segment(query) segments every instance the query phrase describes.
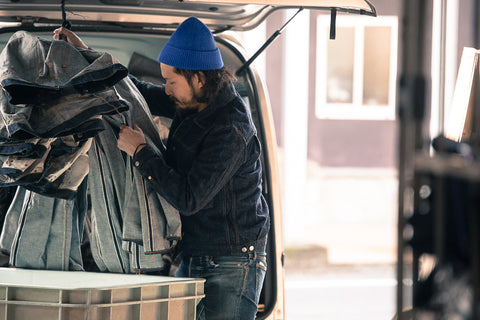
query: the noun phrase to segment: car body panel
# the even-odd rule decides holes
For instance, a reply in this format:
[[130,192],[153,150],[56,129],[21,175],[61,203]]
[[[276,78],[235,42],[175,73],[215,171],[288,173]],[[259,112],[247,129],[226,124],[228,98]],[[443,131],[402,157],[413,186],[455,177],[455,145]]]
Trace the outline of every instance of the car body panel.
[[[248,30],[257,26],[270,14],[275,10],[293,8],[301,8],[323,10],[330,10],[334,8],[340,12],[376,16],[375,7],[365,0],[303,0],[299,1],[285,0],[256,0],[252,1],[236,0],[218,0],[214,1],[196,0],[92,0],[66,0],[64,7],[67,19],[74,25],[90,24],[93,20],[97,24],[133,25],[144,28],[174,28],[186,18],[193,15],[199,18],[213,30],[218,31],[227,29],[234,30]],[[0,0],[0,21],[6,22],[31,23],[48,23],[59,24],[63,21],[62,8],[59,0],[19,0],[13,2],[9,0]]]
[[[202,0],[157,0],[65,0],[65,17],[59,0],[19,0],[15,2],[8,0],[0,0],[0,32],[0,50],[4,47],[13,32],[17,30],[26,30],[46,39],[52,39],[52,31],[66,20],[70,22],[74,31],[91,47],[99,51],[107,51],[127,67],[131,73],[148,81],[161,82],[160,70],[156,59],[161,49],[177,26],[189,16],[197,16],[215,33],[215,39],[220,49],[226,66],[233,71],[238,70],[249,58],[241,43],[233,32],[223,32],[227,30],[249,30],[261,23],[270,13],[278,9],[311,8],[330,11],[333,7],[342,13],[376,15],[375,9],[368,1],[360,0],[255,0],[251,1],[231,0],[206,1]],[[250,66],[238,76],[237,89],[249,106],[263,149],[262,160],[264,171],[264,194],[269,206],[272,221],[268,244],[268,269],[261,297],[257,319],[285,319],[284,272],[284,259],[281,196],[277,144],[270,101],[266,86],[254,67]]]

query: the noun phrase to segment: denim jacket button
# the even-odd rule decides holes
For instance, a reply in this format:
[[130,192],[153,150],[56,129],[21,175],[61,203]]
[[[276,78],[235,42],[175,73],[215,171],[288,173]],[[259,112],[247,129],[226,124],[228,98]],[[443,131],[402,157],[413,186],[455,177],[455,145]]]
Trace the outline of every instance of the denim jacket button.
[[253,245],[249,247],[249,251],[254,251],[254,246]]
[[247,248],[246,247],[242,247],[241,251],[244,253],[247,252]]
[[135,165],[137,168],[140,164],[139,161],[135,161]]
[[148,176],[148,180],[152,180],[152,177],[150,176]]

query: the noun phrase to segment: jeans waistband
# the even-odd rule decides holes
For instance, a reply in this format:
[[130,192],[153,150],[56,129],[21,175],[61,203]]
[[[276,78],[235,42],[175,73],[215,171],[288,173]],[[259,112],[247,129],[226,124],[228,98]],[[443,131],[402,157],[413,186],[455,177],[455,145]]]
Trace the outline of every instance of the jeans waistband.
[[267,238],[258,239],[258,240],[239,245],[227,247],[222,247],[215,245],[207,246],[203,245],[196,248],[191,245],[183,248],[184,257],[215,256],[213,257],[224,256],[244,256],[250,253],[257,253],[257,254],[266,252],[266,246]]
[[207,256],[209,255],[201,256],[193,256],[183,257],[183,261],[189,265],[199,265],[212,261],[218,261],[222,259],[223,258],[225,258],[229,260],[235,259],[239,261],[241,261],[251,259],[256,260],[254,259],[265,258],[267,253],[263,252],[257,252],[253,251],[253,252],[246,253],[241,255],[219,256]]

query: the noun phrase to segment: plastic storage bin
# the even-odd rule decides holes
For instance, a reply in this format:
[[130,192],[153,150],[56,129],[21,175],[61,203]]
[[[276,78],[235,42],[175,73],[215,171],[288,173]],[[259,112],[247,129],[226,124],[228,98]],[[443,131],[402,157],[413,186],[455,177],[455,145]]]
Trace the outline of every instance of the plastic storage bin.
[[204,279],[182,278],[144,275],[102,273],[59,271],[17,269],[10,268],[0,268],[0,320],[31,320],[87,320],[151,320],[192,320],[196,318],[196,307],[198,303],[204,296]]

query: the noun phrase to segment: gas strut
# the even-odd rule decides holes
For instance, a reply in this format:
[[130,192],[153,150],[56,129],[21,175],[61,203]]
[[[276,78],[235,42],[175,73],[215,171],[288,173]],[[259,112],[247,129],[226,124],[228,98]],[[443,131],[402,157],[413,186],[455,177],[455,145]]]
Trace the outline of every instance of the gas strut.
[[298,11],[279,29],[273,34],[270,36],[268,40],[264,43],[260,49],[256,51],[254,55],[247,61],[236,71],[236,75],[239,76],[265,49],[280,35],[283,30],[303,9],[303,7],[300,7]]

